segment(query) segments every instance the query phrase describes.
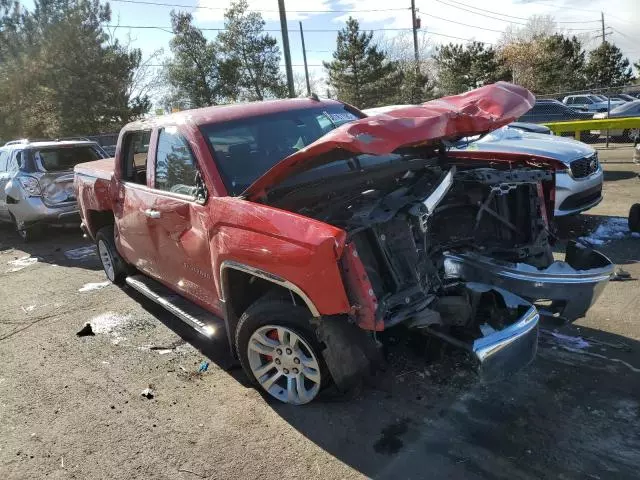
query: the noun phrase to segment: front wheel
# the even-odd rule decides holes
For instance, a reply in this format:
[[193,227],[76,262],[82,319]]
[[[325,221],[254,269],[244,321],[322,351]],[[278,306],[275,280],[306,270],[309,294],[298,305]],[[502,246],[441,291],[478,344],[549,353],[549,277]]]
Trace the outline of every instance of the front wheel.
[[129,266],[117,251],[114,239],[114,226],[108,226],[100,229],[96,235],[96,243],[99,257],[108,280],[115,284],[119,285],[123,284],[130,270]]
[[255,386],[282,402],[297,405],[306,404],[315,399],[329,379],[329,375],[324,363],[318,341],[309,323],[310,313],[304,308],[279,300],[274,300],[266,298],[255,303],[243,314],[238,324],[235,343],[240,362],[246,374]]
[[632,128],[634,129],[628,129],[624,130],[623,134],[623,138],[631,142],[635,142],[639,140],[640,140],[640,129],[636,128]]

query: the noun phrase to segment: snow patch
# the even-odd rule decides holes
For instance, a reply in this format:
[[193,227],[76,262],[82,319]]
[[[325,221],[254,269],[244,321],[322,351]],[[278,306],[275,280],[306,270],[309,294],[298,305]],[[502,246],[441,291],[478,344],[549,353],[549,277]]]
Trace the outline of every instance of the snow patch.
[[105,282],[92,283],[88,283],[86,284],[77,291],[81,292],[85,292],[103,289],[111,284],[111,282],[107,281],[103,281]]
[[19,271],[38,262],[38,257],[31,257],[29,254],[20,258],[7,262],[9,266],[14,267],[10,269],[5,273],[11,273]]
[[73,260],[82,261],[90,259],[96,256],[96,251],[95,246],[91,245],[91,246],[80,247],[78,248],[65,251],[64,254],[68,259]]
[[575,349],[582,349],[590,347],[590,343],[585,340],[581,337],[577,337],[573,336],[565,335],[555,332],[551,332],[551,334],[554,338],[554,342],[562,346],[563,346]]
[[636,238],[640,238],[640,233],[630,232],[628,225],[628,219],[623,217],[607,217],[589,236],[580,237],[580,239],[595,245],[602,245],[612,240],[622,239],[631,237]]
[[131,319],[131,315],[123,315],[112,312],[106,312],[95,317],[89,321],[91,325],[93,332],[97,334],[104,334],[113,336],[112,343],[116,345],[121,342],[120,341],[125,339],[122,335],[122,329],[130,323]]

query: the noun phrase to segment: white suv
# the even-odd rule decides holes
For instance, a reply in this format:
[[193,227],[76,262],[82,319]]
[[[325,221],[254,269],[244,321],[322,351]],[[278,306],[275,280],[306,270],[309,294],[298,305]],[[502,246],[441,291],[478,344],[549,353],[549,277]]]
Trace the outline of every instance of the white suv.
[[616,100],[604,101],[598,96],[591,94],[584,94],[582,95],[573,95],[567,96],[563,99],[563,103],[569,107],[574,109],[592,112],[606,112],[610,106],[612,109],[624,103],[622,100]]

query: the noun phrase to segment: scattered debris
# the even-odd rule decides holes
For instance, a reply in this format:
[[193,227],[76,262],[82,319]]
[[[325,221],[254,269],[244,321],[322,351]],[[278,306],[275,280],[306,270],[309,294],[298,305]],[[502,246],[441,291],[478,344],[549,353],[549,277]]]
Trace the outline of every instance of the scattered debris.
[[121,334],[122,329],[132,318],[128,315],[123,315],[112,312],[106,312],[95,317],[89,322],[93,328],[93,331],[98,334],[108,334],[114,337],[112,343],[116,345],[125,338]]
[[632,278],[630,273],[626,271],[621,268],[618,268],[611,277],[609,281],[626,281],[635,280],[635,278]]
[[34,310],[36,307],[35,305],[31,305],[26,307],[21,307],[24,313],[28,313]]
[[87,283],[77,291],[82,292],[86,292],[90,291],[99,290],[108,286],[112,283],[108,281],[104,281],[104,282],[91,283]]
[[159,355],[163,355],[171,353],[175,350],[172,349],[152,349],[155,350]]
[[9,269],[6,273],[10,273],[17,272],[34,264],[38,262],[38,257],[32,257],[29,255],[25,256],[21,257],[11,261],[7,262],[13,268]]
[[632,237],[635,238],[640,238],[640,233],[634,232],[630,232],[628,224],[628,219],[623,217],[608,217],[588,236],[581,237],[579,239],[595,245],[602,245],[612,240]]
[[84,261],[96,257],[96,250],[95,246],[91,245],[89,246],[79,247],[79,248],[68,250],[64,252],[65,257],[71,260]]
[[79,337],[90,336],[95,336],[95,334],[90,323],[88,322],[86,323],[85,323],[81,330],[80,330],[75,334]]
[[153,399],[155,394],[153,390],[149,387],[148,387],[141,392],[141,396],[142,396],[148,399]]
[[209,362],[205,361],[202,361],[199,367],[198,372],[202,373],[207,371],[209,366]]

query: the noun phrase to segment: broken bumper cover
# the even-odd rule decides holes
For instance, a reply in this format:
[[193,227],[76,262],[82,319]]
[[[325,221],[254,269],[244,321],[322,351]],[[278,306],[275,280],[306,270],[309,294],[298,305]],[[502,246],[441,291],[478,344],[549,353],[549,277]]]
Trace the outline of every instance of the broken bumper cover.
[[546,268],[540,269],[527,264],[504,262],[473,253],[445,254],[445,270],[448,276],[495,285],[515,294],[541,307],[540,314],[558,317],[567,321],[573,321],[584,316],[588,310],[600,296],[614,270],[614,265],[606,256],[592,249],[578,246],[575,242],[569,242],[567,249],[565,262],[556,261]]

